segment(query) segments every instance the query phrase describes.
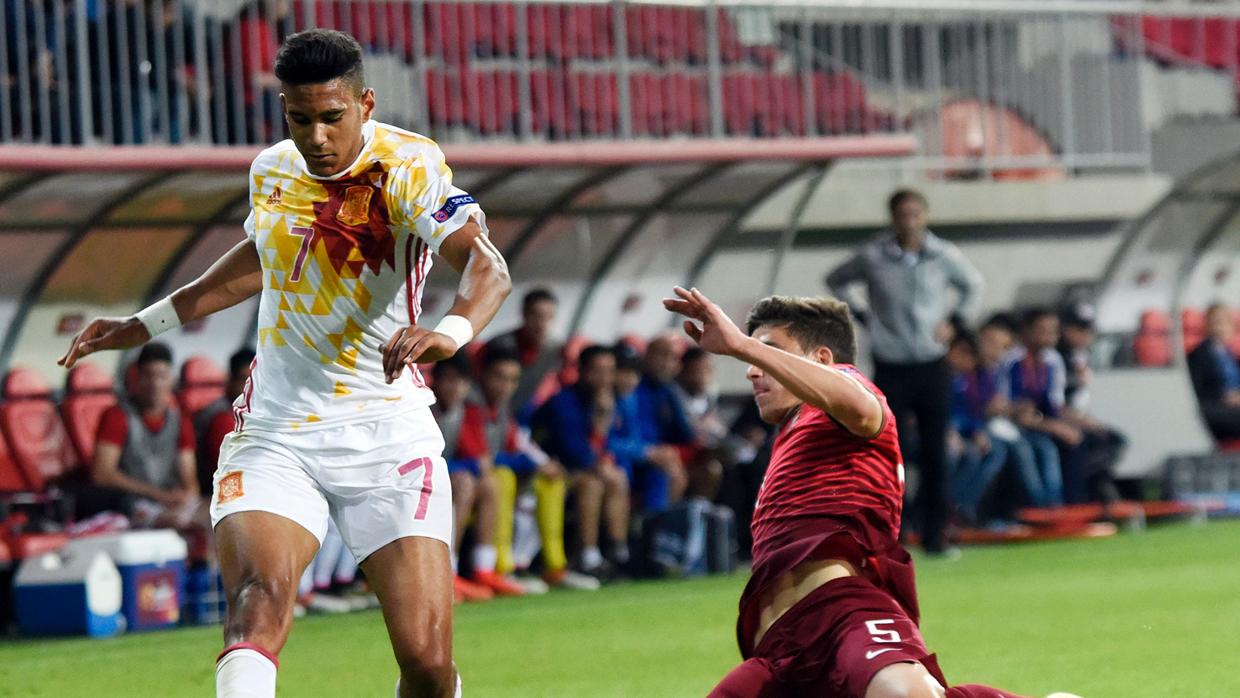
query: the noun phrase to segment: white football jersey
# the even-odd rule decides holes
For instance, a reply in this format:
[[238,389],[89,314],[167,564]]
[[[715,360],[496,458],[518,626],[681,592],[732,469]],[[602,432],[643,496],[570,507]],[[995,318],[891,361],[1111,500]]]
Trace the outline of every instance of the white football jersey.
[[259,153],[250,170],[251,211],[244,228],[258,249],[264,277],[259,308],[257,354],[250,381],[233,406],[237,429],[274,431],[315,429],[389,416],[431,404],[435,399],[415,367],[389,386],[385,381],[380,347],[401,327],[416,323],[433,252],[473,215],[485,231],[485,217],[473,197],[452,185],[452,174],[439,147],[431,139],[371,120],[364,125],[365,145],[354,164],[330,179],[312,176],[291,140],[283,141]]

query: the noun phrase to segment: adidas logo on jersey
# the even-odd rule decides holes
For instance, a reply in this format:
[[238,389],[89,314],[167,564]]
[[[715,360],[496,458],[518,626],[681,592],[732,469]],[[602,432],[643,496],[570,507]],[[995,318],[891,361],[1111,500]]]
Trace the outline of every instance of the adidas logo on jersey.
[[267,199],[266,204],[269,206],[276,205],[280,203],[282,198],[282,193],[281,189],[278,185],[273,192]]

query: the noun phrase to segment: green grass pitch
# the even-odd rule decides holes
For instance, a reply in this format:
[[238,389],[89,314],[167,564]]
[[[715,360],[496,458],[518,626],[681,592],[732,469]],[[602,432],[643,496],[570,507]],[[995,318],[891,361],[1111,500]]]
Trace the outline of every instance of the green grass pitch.
[[[1110,539],[968,549],[960,562],[917,560],[925,638],[951,681],[987,683],[1033,696],[1066,689],[1087,697],[1240,698],[1240,522],[1212,522],[1204,526],[1178,524]],[[467,697],[675,698],[701,696],[739,660],[732,637],[735,607],[745,574],[730,577],[620,585],[595,593],[567,593],[457,607],[455,650]],[[218,627],[207,627],[94,641],[78,640],[0,642],[0,696],[95,697],[108,696],[211,696],[213,659],[221,644]],[[300,619],[281,658],[281,696],[392,696],[395,671],[378,611],[345,616]]]

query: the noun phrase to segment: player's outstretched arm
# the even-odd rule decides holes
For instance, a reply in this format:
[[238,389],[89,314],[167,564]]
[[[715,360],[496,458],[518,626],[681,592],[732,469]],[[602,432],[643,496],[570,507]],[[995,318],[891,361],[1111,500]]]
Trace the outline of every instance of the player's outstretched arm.
[[108,317],[95,319],[73,339],[68,350],[57,362],[66,368],[72,368],[79,359],[98,351],[132,348],[144,344],[157,334],[232,306],[258,293],[262,287],[261,264],[253,241],[247,240],[238,244],[218,260],[196,280],[176,291],[166,298],[130,317]]
[[853,434],[869,438],[876,435],[883,427],[884,411],[877,397],[852,376],[829,365],[831,358],[828,350],[822,349],[811,360],[769,345],[747,335],[717,306],[696,289],[688,290],[676,286],[677,299],[664,299],[666,309],[685,316],[684,327],[687,334],[706,351],[736,358],[756,367],[769,375],[803,401],[823,410]]
[[411,326],[397,331],[383,347],[385,378],[389,384],[397,379],[407,365],[439,361],[452,356],[491,321],[511,291],[512,286],[505,260],[477,222],[471,218],[464,226],[446,238],[439,249],[439,255],[462,275],[455,300],[448,314],[434,330]]

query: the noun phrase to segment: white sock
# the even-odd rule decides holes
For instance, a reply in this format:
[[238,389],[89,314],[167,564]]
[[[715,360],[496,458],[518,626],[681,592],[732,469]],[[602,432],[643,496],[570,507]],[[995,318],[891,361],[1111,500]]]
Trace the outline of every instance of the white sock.
[[587,570],[596,568],[602,565],[603,559],[600,549],[596,546],[591,546],[583,549],[581,557],[582,566]]
[[473,566],[475,572],[494,572],[498,558],[498,553],[496,547],[492,545],[475,544],[473,552]]
[[276,664],[264,654],[248,647],[239,647],[226,651],[218,661],[216,668],[216,698],[275,698],[277,668]]

